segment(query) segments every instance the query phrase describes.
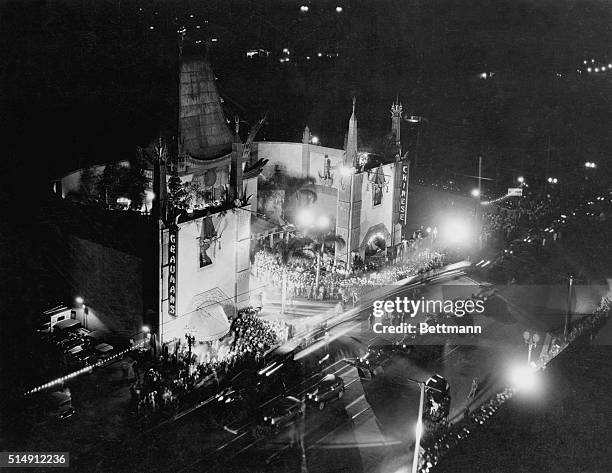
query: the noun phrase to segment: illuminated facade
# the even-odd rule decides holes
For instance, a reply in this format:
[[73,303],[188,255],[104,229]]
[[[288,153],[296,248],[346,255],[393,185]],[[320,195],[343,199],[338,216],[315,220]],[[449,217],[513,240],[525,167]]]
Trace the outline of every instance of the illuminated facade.
[[[312,144],[310,130],[306,127],[301,143],[275,142],[257,142],[255,147],[256,157],[268,159],[269,163],[263,173],[268,178],[278,172],[292,176],[307,177],[315,180],[316,201],[312,205],[316,214],[328,216],[335,231],[347,242],[346,246],[335,253],[339,263],[350,263],[357,254],[365,261],[375,259],[384,259],[388,254],[387,250],[401,243],[401,229],[399,223],[399,198],[402,161],[396,156],[385,158],[360,152],[357,146],[357,122],[354,103],[349,122],[346,149],[342,150]],[[399,124],[401,105],[394,103],[392,110],[398,117],[392,115],[394,133]],[[394,141],[399,144],[398,132]]]

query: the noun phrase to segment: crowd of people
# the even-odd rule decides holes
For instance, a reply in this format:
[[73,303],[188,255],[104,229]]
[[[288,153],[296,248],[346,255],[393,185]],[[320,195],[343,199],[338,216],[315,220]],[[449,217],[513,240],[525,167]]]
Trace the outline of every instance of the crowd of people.
[[159,359],[154,360],[154,365],[142,374],[136,372],[136,380],[130,388],[132,399],[132,411],[139,416],[149,417],[154,414],[173,414],[186,403],[198,401],[197,390],[203,397],[216,391],[226,377],[245,369],[253,369],[258,367],[267,351],[280,343],[284,328],[280,322],[269,322],[258,317],[255,309],[247,308],[239,311],[237,317],[232,321],[229,334],[219,342],[216,356],[199,359],[190,345],[177,344],[174,353],[164,352]]
[[547,196],[543,198],[527,195],[518,199],[508,199],[488,206],[488,210],[483,214],[482,239],[483,246],[491,244],[500,246],[522,235],[526,229],[531,229],[543,225],[547,225],[556,213],[561,213],[560,201]]
[[410,261],[400,261],[374,272],[360,271],[354,271],[348,275],[345,271],[335,270],[332,260],[327,261],[321,270],[318,290],[316,286],[316,268],[308,263],[294,263],[287,265],[282,265],[271,251],[261,250],[255,254],[254,269],[256,277],[280,288],[284,283],[288,301],[300,297],[313,300],[331,300],[356,303],[362,294],[382,285],[392,284],[398,280],[440,267],[443,263],[443,254],[425,250],[414,254]]
[[[423,441],[423,446],[425,451],[420,460],[419,471],[426,473],[430,472],[450,450],[457,446],[460,441],[468,437],[477,425],[482,425],[493,416],[500,407],[514,395],[514,389],[506,388],[471,413],[466,408],[466,414],[463,420],[452,425],[440,425],[438,430],[434,429],[427,431]],[[612,306],[612,296],[610,293],[603,297],[598,306],[592,314],[577,321],[572,326],[567,338],[567,343],[571,343],[579,337],[589,334],[593,336],[609,317]],[[540,365],[546,365],[549,361],[560,353],[562,349],[560,345],[552,343],[548,352],[541,354]]]

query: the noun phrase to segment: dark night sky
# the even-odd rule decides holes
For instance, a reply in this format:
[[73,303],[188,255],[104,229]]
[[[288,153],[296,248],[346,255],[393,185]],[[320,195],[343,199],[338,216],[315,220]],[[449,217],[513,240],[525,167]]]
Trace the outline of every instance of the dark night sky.
[[[542,153],[542,135],[557,134],[559,153],[607,154],[609,139],[611,73],[592,77],[575,73],[585,57],[611,62],[611,11],[609,1],[501,0],[311,1],[308,14],[299,13],[300,1],[220,1],[21,0],[4,2],[0,13],[3,82],[2,115],[9,132],[4,159],[4,169],[18,169],[25,163],[45,178],[85,164],[131,157],[136,144],[145,144],[159,133],[175,134],[177,28],[187,26],[189,41],[217,39],[210,53],[229,110],[251,123],[266,109],[271,117],[263,133],[267,139],[298,140],[305,123],[321,137],[323,143],[341,148],[352,96],[356,94],[363,146],[373,146],[389,128],[388,106],[399,93],[407,112],[429,117],[429,125],[423,134],[423,149],[438,163],[455,152],[455,162],[482,150],[512,160],[512,156]],[[244,52],[257,47],[272,51],[268,61],[247,60]],[[278,60],[284,47],[291,49],[291,62],[281,64]],[[477,80],[475,75],[485,70],[497,73],[492,80]],[[523,136],[528,126],[538,131],[534,136]],[[406,140],[414,139],[413,129],[405,131]],[[468,118],[470,127],[456,126]],[[335,5],[343,5],[343,13],[336,13]]]
[[[603,64],[612,63],[612,13],[610,0],[310,0],[308,14],[299,14],[300,2],[289,0],[0,0],[0,127],[4,131],[0,156],[0,204],[5,204],[0,219],[0,301],[3,326],[12,324],[11,330],[0,330],[0,371],[7,367],[18,377],[20,356],[30,349],[31,325],[44,301],[61,280],[37,256],[50,251],[31,218],[51,177],[90,163],[114,161],[134,157],[136,145],[146,145],[160,133],[171,137],[176,131],[177,29],[186,26],[190,42],[213,40],[210,57],[229,111],[252,123],[269,110],[269,122],[258,138],[299,141],[305,124],[328,146],[342,147],[352,96],[356,96],[362,146],[376,148],[390,127],[389,105],[399,93],[407,113],[428,117],[428,124],[421,129],[420,155],[437,169],[475,170],[475,156],[485,155],[485,175],[492,173],[489,163],[509,172],[543,163],[547,138],[552,142],[552,168],[578,168],[581,161],[597,161],[604,176],[612,147],[612,73],[577,74],[583,60],[593,58]],[[272,51],[268,60],[248,60],[245,51],[259,48]],[[414,145],[415,131],[406,126],[402,132],[408,149]],[[280,63],[283,47],[291,50],[291,62]],[[485,71],[496,73],[492,79],[480,80],[476,75]],[[17,217],[5,225],[6,215]],[[336,14],[335,5],[345,8]]]

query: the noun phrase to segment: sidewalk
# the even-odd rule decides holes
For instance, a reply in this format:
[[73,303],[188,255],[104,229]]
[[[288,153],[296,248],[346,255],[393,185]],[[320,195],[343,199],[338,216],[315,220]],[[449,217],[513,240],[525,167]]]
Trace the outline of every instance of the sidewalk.
[[251,274],[251,286],[255,292],[263,291],[263,306],[259,315],[262,319],[270,321],[283,321],[295,327],[295,332],[299,333],[307,330],[307,327],[313,327],[332,315],[338,314],[338,307],[339,301],[335,300],[312,300],[301,297],[287,298],[284,313],[282,313],[282,307],[281,290],[267,281],[259,279]]

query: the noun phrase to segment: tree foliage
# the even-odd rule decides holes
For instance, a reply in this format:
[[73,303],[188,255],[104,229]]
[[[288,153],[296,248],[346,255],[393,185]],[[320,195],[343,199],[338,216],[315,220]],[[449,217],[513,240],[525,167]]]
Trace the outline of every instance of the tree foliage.
[[269,179],[262,178],[258,185],[258,199],[259,211],[266,214],[266,209],[273,200],[279,198],[283,199],[276,205],[281,205],[280,213],[285,220],[294,221],[298,209],[304,206],[312,204],[317,201],[317,193],[315,187],[315,178],[311,177],[301,177],[289,176],[280,171],[276,171]]
[[130,208],[136,210],[140,209],[145,195],[145,190],[150,182],[145,175],[145,161],[138,157],[133,160],[127,166],[118,164],[108,164],[101,175],[93,186],[96,198],[101,202],[110,207],[114,207],[117,203],[117,199],[123,197],[131,200]]

